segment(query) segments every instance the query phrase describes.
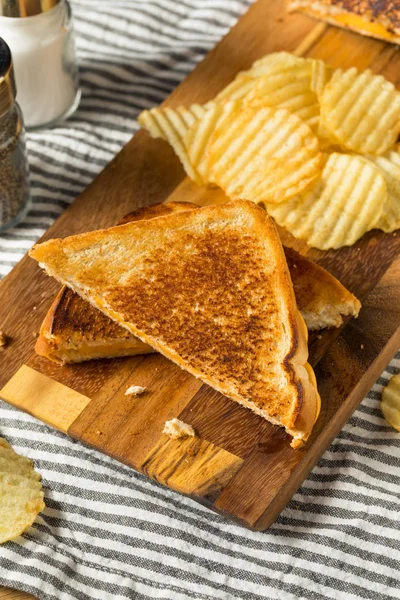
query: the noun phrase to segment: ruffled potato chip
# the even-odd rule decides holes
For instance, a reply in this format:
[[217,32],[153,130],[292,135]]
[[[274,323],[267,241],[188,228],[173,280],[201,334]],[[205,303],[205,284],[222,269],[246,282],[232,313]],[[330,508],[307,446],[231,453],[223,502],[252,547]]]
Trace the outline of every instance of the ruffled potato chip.
[[[212,102],[208,104],[207,109],[203,116],[194,122],[189,129],[185,138],[185,144],[191,163],[205,182],[212,183],[209,167],[209,161],[208,146],[211,138],[219,122],[224,120],[226,115],[230,113],[231,109],[231,102],[217,103]],[[241,101],[236,101],[237,106],[242,106]]]
[[386,181],[377,168],[361,157],[333,153],[325,156],[325,165],[320,178],[305,192],[280,205],[266,204],[267,210],[279,225],[286,228],[295,238],[306,240],[307,244],[322,250],[334,249],[353,244],[368,231],[376,227],[382,215],[384,206],[388,198]]
[[257,78],[269,75],[284,70],[293,70],[303,67],[310,59],[305,59],[286,52],[277,52],[269,54],[254,62],[250,69],[238,73],[233,81],[229,84],[214,98],[214,102],[219,102],[229,100],[241,99],[254,90],[254,83]]
[[380,156],[372,155],[366,155],[366,158],[375,164],[380,170],[387,184],[388,190],[388,199],[383,209],[383,213],[377,225],[378,228],[388,233],[392,232],[400,228],[400,155],[397,148]]
[[323,61],[298,57],[285,52],[278,52],[266,56],[254,63],[250,70],[239,73],[232,83],[222,90],[213,101],[220,102],[224,100],[246,99],[254,105],[259,101],[264,106],[278,107],[285,108],[305,121],[314,131],[318,131],[320,108],[317,94],[321,91],[328,80],[332,71]]
[[321,172],[321,155],[318,141],[309,127],[297,117],[286,110],[269,107],[243,108],[239,103],[230,103],[223,115],[216,125],[207,149],[210,180],[220,186],[231,199],[246,199],[259,202],[281,203],[305,189]]
[[150,110],[143,111],[138,117],[138,121],[141,126],[148,131],[153,138],[160,138],[166,141],[171,145],[182,164],[187,175],[194,181],[200,185],[204,183],[201,177],[190,161],[184,141],[188,130],[194,121],[202,116],[205,112],[205,108],[197,103],[187,108],[182,106],[174,109],[168,107],[164,108],[154,108]]
[[393,85],[382,76],[373,74],[369,69],[359,74],[355,67],[345,71],[338,69],[334,72],[330,80],[324,87],[320,96],[321,110],[321,133],[325,136],[330,133],[333,141],[337,140],[343,148],[360,153],[384,154],[395,142],[400,132],[400,94]]
[[318,141],[308,126],[295,116],[285,110],[268,107],[245,107],[241,101],[232,101],[222,105],[216,104],[207,111],[189,130],[186,142],[189,150],[189,157],[204,179],[221,187],[231,199],[247,199],[256,202],[262,201],[279,203],[305,189],[321,173],[321,155]]
[[28,458],[18,455],[4,439],[0,437],[0,544],[17,537],[30,527],[38,515],[45,507],[40,475],[34,471],[33,463]]

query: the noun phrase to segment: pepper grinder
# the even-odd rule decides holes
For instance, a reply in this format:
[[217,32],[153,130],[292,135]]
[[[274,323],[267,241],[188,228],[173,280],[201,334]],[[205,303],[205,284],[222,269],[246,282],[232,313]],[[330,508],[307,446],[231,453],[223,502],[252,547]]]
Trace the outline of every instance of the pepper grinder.
[[18,101],[23,112],[26,128],[32,130],[52,126],[71,115],[77,108],[81,95],[79,84],[74,41],[71,9],[67,0],[0,0],[0,32],[12,51],[18,95]]
[[25,145],[23,120],[19,106],[15,101],[16,95],[16,88],[10,49],[2,38],[0,38],[0,232],[17,224],[24,216],[30,207],[29,176],[28,164]]

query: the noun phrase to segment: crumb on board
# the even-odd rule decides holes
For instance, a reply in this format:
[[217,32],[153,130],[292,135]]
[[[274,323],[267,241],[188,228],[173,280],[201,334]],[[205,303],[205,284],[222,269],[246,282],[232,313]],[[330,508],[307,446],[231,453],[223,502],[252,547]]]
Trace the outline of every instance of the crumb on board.
[[318,340],[322,339],[322,335],[317,335],[317,339],[320,339]]
[[39,333],[37,332],[32,332],[32,334],[34,338],[38,338],[39,337]]
[[192,426],[176,418],[171,419],[173,420],[166,421],[164,426],[163,433],[167,435],[173,439],[180,439],[188,437],[195,437],[195,432]]
[[361,344],[360,347],[362,349],[364,349],[364,344]]
[[1,330],[0,332],[0,349],[4,349],[7,346],[9,339]]
[[142,394],[145,392],[146,388],[142,386],[138,386],[132,385],[128,387],[125,392],[125,396],[137,396]]

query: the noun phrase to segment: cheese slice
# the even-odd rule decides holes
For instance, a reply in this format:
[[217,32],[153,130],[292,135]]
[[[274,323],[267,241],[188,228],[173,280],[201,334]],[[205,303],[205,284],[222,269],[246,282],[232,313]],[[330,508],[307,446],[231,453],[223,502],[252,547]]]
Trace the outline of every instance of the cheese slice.
[[363,32],[368,35],[380,37],[384,38],[389,40],[394,35],[387,31],[384,26],[379,23],[366,21],[365,19],[358,15],[350,14],[344,14],[340,15],[335,15],[331,17],[341,25]]
[[350,29],[361,34],[374,37],[398,44],[400,43],[400,36],[393,32],[387,30],[382,24],[375,21],[371,22],[362,16],[351,13],[332,14],[332,13],[320,11],[314,8],[310,8],[296,5],[298,3],[293,3],[293,10],[298,10],[308,15],[322,20],[334,25]]

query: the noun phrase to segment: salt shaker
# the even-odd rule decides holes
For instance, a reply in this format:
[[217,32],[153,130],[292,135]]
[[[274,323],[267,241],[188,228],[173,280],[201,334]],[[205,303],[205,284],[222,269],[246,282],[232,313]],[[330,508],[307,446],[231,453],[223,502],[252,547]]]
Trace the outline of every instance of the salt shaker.
[[4,40],[0,37],[0,232],[13,226],[21,220],[28,210],[30,204],[28,163],[26,155],[23,120],[19,106],[15,101],[16,91],[11,54],[9,48]]
[[26,128],[30,130],[51,126],[72,114],[79,104],[80,92],[73,34],[71,9],[67,0],[0,0],[0,33],[11,49],[18,92],[18,101],[23,112]]

